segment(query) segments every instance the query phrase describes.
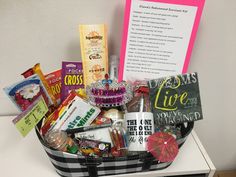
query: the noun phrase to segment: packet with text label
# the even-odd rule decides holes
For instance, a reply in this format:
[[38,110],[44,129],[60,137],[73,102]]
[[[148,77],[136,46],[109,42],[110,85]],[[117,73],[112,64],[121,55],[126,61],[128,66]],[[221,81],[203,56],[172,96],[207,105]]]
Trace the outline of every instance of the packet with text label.
[[45,78],[48,83],[48,84],[51,89],[52,93],[54,96],[57,102],[57,104],[60,104],[61,100],[61,70],[56,70],[58,71],[55,71],[46,75],[45,74]]
[[80,95],[84,95],[85,91],[84,90],[84,83],[83,72],[82,63],[80,62],[73,62],[63,61],[62,64],[62,78],[61,83],[62,81],[61,94],[61,100],[63,101],[73,89],[75,91]]
[[90,84],[103,79],[106,73],[108,73],[108,57],[107,36],[107,29],[105,25],[103,24],[99,24],[101,25],[80,25],[79,27],[80,35],[81,53],[82,57],[83,65],[84,80],[85,86],[90,85]]

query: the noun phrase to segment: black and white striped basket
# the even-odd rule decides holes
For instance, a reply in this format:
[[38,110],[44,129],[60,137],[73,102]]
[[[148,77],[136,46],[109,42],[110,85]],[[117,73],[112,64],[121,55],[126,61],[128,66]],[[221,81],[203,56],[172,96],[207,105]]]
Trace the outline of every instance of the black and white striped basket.
[[[38,132],[36,131],[37,135],[47,154],[56,170],[59,175],[65,177],[94,177],[99,176],[112,175],[132,173],[153,170],[158,170],[163,169],[171,165],[171,162],[165,163],[160,162],[155,159],[150,153],[143,153],[139,155],[128,156],[124,157],[111,157],[95,158],[72,154],[55,150],[47,146]],[[176,140],[180,148],[183,143],[184,143],[187,137],[193,128],[194,124],[193,122],[189,123],[177,125],[181,127],[181,138]]]

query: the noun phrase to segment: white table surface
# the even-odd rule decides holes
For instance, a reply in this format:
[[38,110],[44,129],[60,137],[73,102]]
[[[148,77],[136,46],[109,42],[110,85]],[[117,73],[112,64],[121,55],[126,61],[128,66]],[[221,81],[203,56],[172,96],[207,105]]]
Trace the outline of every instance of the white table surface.
[[[11,122],[14,117],[10,116],[0,116],[0,129],[1,133],[0,138],[0,170],[1,176],[6,177],[60,177],[55,171],[47,156],[38,140],[34,130],[27,135],[24,139]],[[163,170],[154,171],[142,173],[129,174],[125,175],[116,175],[120,177],[131,176],[143,176],[154,177],[161,176],[174,175],[204,173],[209,173],[215,170],[214,166],[208,157],[204,149],[196,135],[194,131],[189,136],[185,143],[182,147],[177,157],[173,163],[167,168]]]

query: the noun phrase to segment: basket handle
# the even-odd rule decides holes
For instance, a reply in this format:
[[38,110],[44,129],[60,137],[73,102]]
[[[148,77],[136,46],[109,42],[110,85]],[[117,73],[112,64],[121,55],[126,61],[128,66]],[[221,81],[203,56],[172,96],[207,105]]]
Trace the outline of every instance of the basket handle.
[[142,162],[142,171],[148,171],[150,168],[152,164],[154,159],[155,159],[152,155],[148,154],[146,156],[142,156],[142,158],[140,155],[140,160],[138,160]]
[[188,123],[184,123],[180,124],[181,130],[181,135],[184,137],[188,136],[191,131],[192,130],[194,126],[194,122],[186,122]]
[[81,162],[80,164],[83,166],[98,166],[102,164],[102,162],[93,162],[95,163],[91,162]]
[[98,175],[97,170],[98,172],[97,167],[98,166],[102,164],[102,162],[100,161],[97,160],[99,159],[90,158],[86,158],[86,161],[85,162],[81,162],[80,165],[82,166],[86,166],[88,170],[89,176],[92,177],[97,177]]

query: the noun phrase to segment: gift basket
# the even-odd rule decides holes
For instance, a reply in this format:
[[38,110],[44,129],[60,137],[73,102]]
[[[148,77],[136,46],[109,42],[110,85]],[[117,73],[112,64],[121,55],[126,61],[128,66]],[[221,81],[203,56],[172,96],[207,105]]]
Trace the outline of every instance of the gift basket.
[[[133,155],[120,157],[99,157],[97,158],[81,156],[81,155],[70,154],[65,152],[58,151],[49,147],[44,141],[41,137],[37,130],[36,132],[38,137],[51,162],[55,168],[57,173],[61,176],[72,177],[89,176],[94,177],[104,175],[111,175],[131,173],[147,171],[152,170],[160,170],[168,167],[173,162],[161,162],[156,159],[149,153],[142,153],[137,155]],[[177,139],[179,149],[185,141],[192,129],[194,124],[195,123],[191,122],[186,125],[182,124],[178,125],[181,130],[181,138]]]
[[37,136],[59,176],[72,177],[89,176],[93,177],[107,175],[112,175],[164,169],[171,165],[178,153],[179,149],[183,144],[193,128],[194,121],[202,119],[202,115],[199,90],[197,73],[189,73],[157,78],[149,80],[118,80],[118,57],[112,56],[108,63],[106,25],[80,25],[80,34],[82,62],[62,61],[62,68],[46,75],[41,71],[40,64],[37,64],[23,73],[25,79],[4,89],[7,94],[21,112],[13,121],[16,127],[24,137],[35,127]]

